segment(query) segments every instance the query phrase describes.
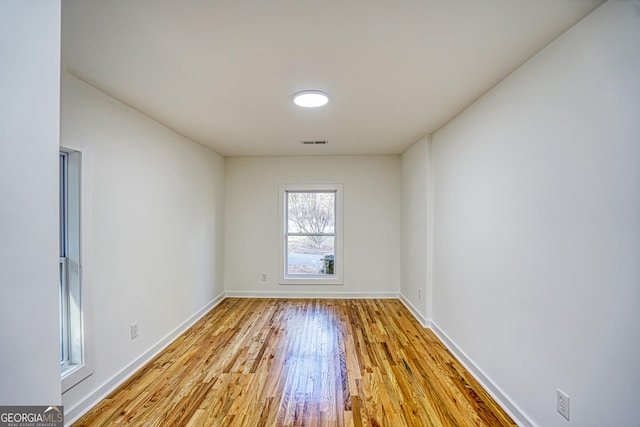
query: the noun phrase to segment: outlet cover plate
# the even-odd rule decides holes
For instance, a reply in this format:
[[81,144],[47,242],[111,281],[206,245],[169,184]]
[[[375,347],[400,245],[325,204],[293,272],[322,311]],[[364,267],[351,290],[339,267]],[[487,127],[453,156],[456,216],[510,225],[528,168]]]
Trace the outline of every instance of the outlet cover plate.
[[132,340],[138,337],[138,326],[137,322],[135,322],[130,325],[130,332],[131,338]]
[[559,413],[568,420],[570,419],[570,396],[565,393],[559,389],[557,389],[557,412]]

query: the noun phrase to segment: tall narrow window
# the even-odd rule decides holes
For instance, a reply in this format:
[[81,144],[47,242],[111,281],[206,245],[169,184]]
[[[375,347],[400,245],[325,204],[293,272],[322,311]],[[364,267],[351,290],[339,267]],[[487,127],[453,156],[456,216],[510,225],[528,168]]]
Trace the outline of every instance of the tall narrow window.
[[80,237],[81,233],[80,198],[80,152],[65,149],[60,151],[59,163],[59,242],[59,276],[58,285],[59,289],[60,347],[60,355],[61,377],[63,381],[63,391],[67,389],[64,385],[70,383],[66,379],[74,374],[84,366],[81,285],[81,258]]
[[69,359],[69,309],[68,305],[69,297],[69,287],[67,269],[67,256],[69,244],[67,232],[68,200],[68,156],[67,152],[60,152],[59,173],[59,305],[60,337],[60,362],[63,367]]
[[342,284],[341,229],[341,185],[283,185],[281,189],[282,224],[281,229],[281,283],[310,284]]

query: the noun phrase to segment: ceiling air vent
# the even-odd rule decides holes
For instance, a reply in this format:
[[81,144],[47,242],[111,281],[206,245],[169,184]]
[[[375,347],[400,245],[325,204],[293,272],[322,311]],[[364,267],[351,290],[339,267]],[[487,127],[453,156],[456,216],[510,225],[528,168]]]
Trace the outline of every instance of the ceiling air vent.
[[329,142],[325,140],[311,141],[304,140],[300,142],[304,145],[325,145]]

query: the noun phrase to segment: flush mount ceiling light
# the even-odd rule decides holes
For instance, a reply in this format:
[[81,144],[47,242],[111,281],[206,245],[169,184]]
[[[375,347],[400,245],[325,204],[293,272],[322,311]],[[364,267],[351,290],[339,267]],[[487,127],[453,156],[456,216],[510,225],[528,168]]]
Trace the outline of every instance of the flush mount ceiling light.
[[329,99],[327,94],[321,91],[313,90],[307,90],[296,93],[293,98],[295,104],[299,106],[308,108],[313,107],[319,107],[325,105]]

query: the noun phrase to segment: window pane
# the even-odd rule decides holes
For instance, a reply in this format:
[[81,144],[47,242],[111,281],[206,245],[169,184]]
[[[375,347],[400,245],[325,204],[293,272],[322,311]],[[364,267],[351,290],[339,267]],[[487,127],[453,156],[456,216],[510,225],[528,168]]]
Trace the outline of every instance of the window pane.
[[335,192],[287,192],[287,207],[288,233],[335,233]]
[[67,157],[65,153],[60,153],[59,174],[59,256],[62,257],[66,256],[66,161]]
[[334,275],[334,254],[335,236],[288,236],[287,241],[287,274],[301,275]]
[[67,336],[68,325],[66,319],[66,277],[65,260],[61,259],[59,263],[59,303],[60,311],[59,309],[60,333],[60,362],[62,363],[68,360],[68,341]]

